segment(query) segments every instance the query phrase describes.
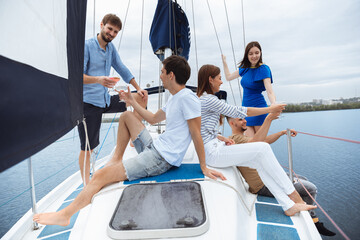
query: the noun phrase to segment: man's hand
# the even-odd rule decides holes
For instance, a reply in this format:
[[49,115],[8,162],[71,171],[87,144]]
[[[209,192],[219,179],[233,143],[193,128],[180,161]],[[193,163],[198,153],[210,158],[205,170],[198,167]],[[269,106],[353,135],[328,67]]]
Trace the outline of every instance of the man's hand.
[[226,180],[226,179],[223,175],[223,174],[217,171],[210,169],[206,167],[207,168],[202,169],[204,175],[212,179],[216,180],[218,176],[221,180]]
[[108,77],[104,76],[99,76],[98,79],[98,83],[104,86],[104,87],[111,88],[114,86],[115,86],[115,85],[117,81]]
[[141,96],[144,101],[147,101],[148,99],[148,92],[140,88],[137,90],[137,93]]
[[[293,137],[297,136],[297,131],[293,130],[295,129],[290,129],[290,136]],[[287,130],[282,130],[281,133],[282,131],[282,135],[286,135],[287,134]]]
[[128,90],[127,92],[123,90],[117,91],[119,93],[119,97],[121,101],[122,100],[126,102],[127,104],[132,105],[133,101],[135,101],[130,90],[129,86],[127,86],[127,90]]
[[276,112],[278,113],[269,113],[267,117],[269,119],[272,121],[279,118],[280,114],[280,112]]
[[295,129],[290,129],[290,135],[291,137],[295,137],[297,135],[297,131],[293,130]]

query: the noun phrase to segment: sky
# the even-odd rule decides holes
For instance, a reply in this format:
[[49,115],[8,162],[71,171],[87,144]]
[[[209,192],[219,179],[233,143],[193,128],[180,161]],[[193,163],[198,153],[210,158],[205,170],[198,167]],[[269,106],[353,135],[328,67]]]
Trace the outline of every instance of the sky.
[[[220,49],[210,15],[211,10],[222,52],[226,57],[231,72],[236,71],[235,64],[242,60],[244,48],[244,37],[246,44],[251,41],[257,41],[262,45],[263,62],[270,67],[274,81],[273,87],[278,101],[289,103],[311,102],[315,99],[332,99],[360,97],[360,27],[360,0],[344,0],[340,2],[333,0],[324,1],[296,0],[289,1],[273,0],[243,0],[244,15],[242,15],[241,0],[225,0],[229,24],[228,28],[224,1],[218,0],[209,0],[210,12],[206,0],[177,0],[187,14],[190,25],[191,37],[191,47],[189,61],[192,71],[190,83],[194,85],[197,80],[197,69],[204,64],[213,64],[219,66],[223,72]],[[158,85],[160,65],[157,57],[153,54],[149,40],[149,33],[157,1],[149,0],[131,0],[129,7],[127,18],[125,18],[129,0],[109,0],[95,1],[95,22],[94,18],[94,0],[88,0],[86,38],[90,38],[99,31],[100,22],[103,16],[108,13],[114,13],[120,17],[124,24],[123,29],[113,42],[118,48],[121,37],[119,52],[123,61],[132,72],[142,88]],[[223,76],[222,89],[228,91],[228,99],[230,103],[240,104],[239,87],[238,80],[227,82]],[[231,46],[230,33],[231,33],[234,52]],[[142,16],[142,6],[144,2],[144,13]]]

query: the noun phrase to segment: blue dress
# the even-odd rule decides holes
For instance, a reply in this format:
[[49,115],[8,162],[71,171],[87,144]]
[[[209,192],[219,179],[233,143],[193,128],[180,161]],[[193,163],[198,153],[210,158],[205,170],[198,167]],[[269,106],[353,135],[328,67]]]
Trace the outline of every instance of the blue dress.
[[[267,104],[263,95],[262,96],[262,92],[266,90],[263,81],[266,78],[270,78],[273,84],[272,74],[270,68],[264,64],[257,68],[239,68],[239,74],[242,78],[241,81],[241,85],[243,88],[243,98],[242,105],[246,107],[267,107]],[[267,114],[251,117],[246,117],[248,127],[249,126],[261,126],[266,118]]]

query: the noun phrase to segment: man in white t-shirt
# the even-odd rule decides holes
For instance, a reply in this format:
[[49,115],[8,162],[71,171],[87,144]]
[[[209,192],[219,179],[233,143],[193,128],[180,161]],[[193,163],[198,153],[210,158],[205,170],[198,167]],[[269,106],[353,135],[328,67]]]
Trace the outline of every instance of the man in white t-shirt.
[[[33,217],[33,221],[46,225],[60,225],[65,226],[69,224],[71,216],[84,207],[89,204],[93,196],[103,187],[108,184],[121,181],[128,179],[133,180],[144,177],[158,175],[164,173],[173,166],[180,166],[192,138],[198,156],[201,168],[205,176],[214,179],[218,177],[225,181],[225,177],[220,173],[214,170],[207,168],[205,161],[205,155],[203,141],[200,133],[201,123],[201,105],[197,96],[190,90],[184,87],[190,76],[190,67],[185,58],[177,56],[171,56],[163,61],[163,66],[160,77],[163,83],[164,88],[169,90],[172,95],[165,106],[154,114],[140,106],[131,95],[130,91],[120,93],[121,97],[127,103],[133,106],[134,110],[139,114],[148,122],[152,124],[167,120],[166,127],[166,131],[154,141],[140,120],[135,116],[133,112],[123,112],[119,120],[117,146],[113,156],[105,167],[96,171],[93,177],[89,183],[69,206],[57,212],[37,214]],[[123,159],[123,155],[130,139],[131,139],[139,155],[130,159]]]

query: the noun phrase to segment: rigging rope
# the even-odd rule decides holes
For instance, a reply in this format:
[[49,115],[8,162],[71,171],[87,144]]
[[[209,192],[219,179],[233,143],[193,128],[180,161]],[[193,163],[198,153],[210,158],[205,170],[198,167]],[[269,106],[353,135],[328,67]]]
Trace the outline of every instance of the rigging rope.
[[[125,17],[121,33],[119,43],[117,48],[117,52],[119,52],[122,40],[122,39],[125,29],[127,19],[128,13],[130,2],[130,0],[128,0],[128,3],[125,15]],[[115,70],[112,67],[111,75],[114,75]]]
[[176,33],[175,18],[175,14],[174,5],[172,1],[171,2],[172,7],[171,10],[172,8],[173,19],[172,19],[174,31],[174,43],[175,51],[175,55],[178,55],[177,48]]
[[88,135],[86,122],[84,117],[83,122],[83,124],[85,132],[85,140],[86,138],[85,146],[83,168],[83,183],[85,187],[87,185],[85,180],[86,174],[85,176],[86,170],[86,166],[87,154],[88,156],[87,152],[90,152],[89,163],[90,165],[90,161],[92,154],[92,152],[90,147]]
[[142,64],[142,54],[143,38],[143,27],[144,11],[144,0],[142,0],[142,12],[141,25],[141,29],[140,46],[140,55],[139,72],[139,86],[141,89],[141,80]]
[[296,132],[307,135],[319,137],[326,138],[330,139],[343,141],[348,142],[360,144],[360,141],[346,139],[334,137],[325,136],[314,134],[304,132],[298,131]]
[[[226,0],[222,1],[224,2],[225,14],[226,15],[227,23],[230,39],[232,51],[234,64],[235,65],[235,69],[237,69],[235,55],[234,47],[232,37],[230,26],[228,15],[227,7],[226,4]],[[240,96],[240,104],[242,101],[242,95],[241,91],[240,82],[239,78],[237,78],[238,89]],[[235,104],[236,106],[236,103]]]
[[125,17],[122,31],[121,33],[119,42],[117,51],[119,52],[120,47],[121,45],[122,39],[125,29],[127,19],[128,13],[130,2],[130,0],[128,2],[127,9],[125,15]]
[[243,38],[244,50],[244,52],[246,47],[245,34],[245,22],[244,24],[245,18],[244,13],[243,0],[241,0],[242,17],[242,21],[243,25],[242,23],[243,31]]
[[[215,33],[217,40],[221,55],[223,55],[223,53],[220,42],[218,36],[218,35],[214,21],[210,6],[209,1],[207,0],[207,3],[208,7],[212,22]],[[235,106],[236,104],[235,96],[234,94],[231,83],[229,82],[230,87],[234,102]]]
[[93,35],[95,38],[95,10],[96,0],[94,0],[93,9]]
[[196,60],[197,72],[199,71],[198,62],[197,47],[196,35],[195,22],[194,7],[193,0],[191,1],[192,5],[192,11],[193,23],[194,33],[195,49],[195,54]]

